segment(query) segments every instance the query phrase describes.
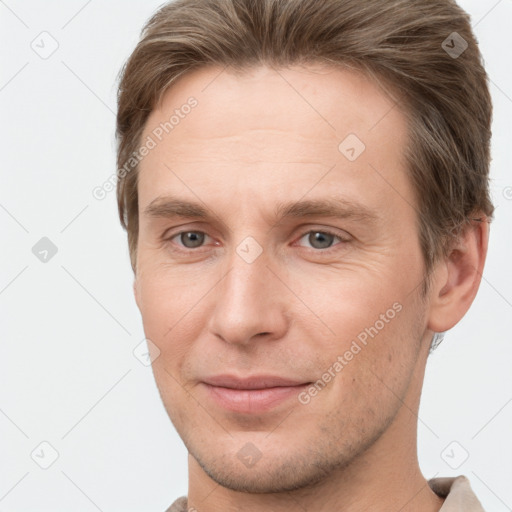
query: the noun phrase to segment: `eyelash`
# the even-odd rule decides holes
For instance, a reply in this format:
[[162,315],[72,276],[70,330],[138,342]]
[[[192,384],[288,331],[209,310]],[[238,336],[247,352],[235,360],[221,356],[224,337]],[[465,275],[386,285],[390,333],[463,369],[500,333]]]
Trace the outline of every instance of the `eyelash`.
[[[307,235],[314,233],[319,233],[332,236],[338,239],[340,243],[334,245],[325,249],[317,249],[310,247],[301,247],[317,254],[330,254],[333,250],[334,252],[339,245],[350,242],[350,239],[344,237],[337,233],[328,229],[317,230],[319,229],[312,229],[314,230],[309,230],[302,233],[297,240],[299,241]],[[173,243],[172,240],[185,233],[191,233],[202,234],[209,236],[207,233],[199,230],[185,230],[175,233],[171,236],[164,239],[164,242]],[[188,248],[178,245],[177,251],[184,253],[193,253],[191,252],[199,253],[204,246],[201,246],[195,249],[193,248]]]

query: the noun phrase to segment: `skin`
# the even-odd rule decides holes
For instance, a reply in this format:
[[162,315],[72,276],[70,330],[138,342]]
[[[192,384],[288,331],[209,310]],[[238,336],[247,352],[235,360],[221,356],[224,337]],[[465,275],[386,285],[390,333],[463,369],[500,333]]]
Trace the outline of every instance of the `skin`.
[[[141,162],[139,181],[139,237],[134,291],[147,337],[161,350],[152,367],[165,408],[189,452],[189,506],[201,512],[230,511],[438,511],[444,501],[431,491],[418,466],[416,433],[418,409],[428,351],[433,333],[448,330],[462,318],[477,292],[487,250],[488,223],[473,223],[434,269],[432,286],[426,298],[420,295],[425,271],[417,233],[417,199],[407,177],[403,154],[408,137],[405,117],[379,85],[354,70],[312,65],[277,70],[263,65],[240,74],[212,66],[186,74],[168,90],[147,121],[143,140],[193,95],[199,103]],[[228,411],[213,402],[201,381],[207,376],[229,373],[238,376],[269,374],[315,383],[351,345],[358,335],[396,304],[402,308],[306,405],[293,398],[262,414],[252,415]],[[279,203],[327,198],[359,204],[377,213],[373,222],[357,217],[322,216],[282,218],[274,216]],[[200,204],[209,212],[206,218],[166,215],[165,208],[147,210],[169,196]],[[349,161],[337,147],[350,134],[356,134],[367,148],[354,162]],[[237,254],[237,247],[250,235],[263,251],[251,264]],[[236,454],[249,442],[262,457],[251,467],[244,465]],[[180,232],[191,232],[200,245],[195,246]],[[320,235],[322,246],[312,234],[327,230],[336,236]]]

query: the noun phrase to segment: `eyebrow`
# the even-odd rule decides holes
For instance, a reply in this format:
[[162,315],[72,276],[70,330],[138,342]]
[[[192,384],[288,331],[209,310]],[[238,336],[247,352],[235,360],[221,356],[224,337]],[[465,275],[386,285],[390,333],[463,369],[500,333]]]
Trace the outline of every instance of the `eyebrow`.
[[[378,220],[379,216],[376,211],[362,204],[343,198],[323,198],[314,200],[302,200],[284,203],[278,203],[274,211],[275,218],[279,221],[288,218],[332,217],[342,219],[348,219],[373,224]],[[215,217],[210,212],[208,208],[199,203],[184,200],[170,196],[155,198],[144,210],[144,215],[155,218],[172,218],[176,217],[194,219],[209,219]]]
[[207,209],[205,207],[198,203],[182,200],[169,196],[165,197],[159,197],[152,201],[144,210],[144,215],[157,218],[159,217],[166,218],[180,217],[187,218],[198,218],[205,219],[210,216]]
[[343,198],[325,198],[316,200],[307,200],[285,203],[279,203],[275,210],[275,217],[280,220],[284,218],[332,217],[342,219],[349,219],[364,222],[371,224],[377,222],[378,216],[376,211],[362,204]]

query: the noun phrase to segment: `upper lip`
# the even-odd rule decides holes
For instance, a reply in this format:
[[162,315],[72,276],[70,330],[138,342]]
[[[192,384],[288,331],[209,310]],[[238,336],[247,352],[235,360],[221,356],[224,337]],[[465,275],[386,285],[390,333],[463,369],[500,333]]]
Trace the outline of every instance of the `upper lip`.
[[204,383],[214,386],[236,389],[260,389],[276,387],[286,387],[304,385],[308,383],[308,382],[301,380],[291,379],[270,375],[258,375],[242,378],[230,375],[218,375],[203,379]]

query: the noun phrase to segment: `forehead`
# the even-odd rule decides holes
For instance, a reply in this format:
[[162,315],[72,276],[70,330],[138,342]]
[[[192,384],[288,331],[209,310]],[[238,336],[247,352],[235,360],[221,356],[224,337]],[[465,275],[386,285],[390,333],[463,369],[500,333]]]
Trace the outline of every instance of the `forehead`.
[[239,71],[214,66],[204,67],[187,73],[178,79],[163,96],[163,101],[154,108],[145,126],[146,133],[163,121],[169,120],[171,114],[185,105],[191,96],[197,99],[198,105],[174,127],[172,136],[211,137],[213,128],[216,136],[236,135],[245,130],[273,129],[287,131],[297,128],[304,135],[337,140],[347,132],[358,130],[360,136],[369,139],[373,130],[386,119],[383,126],[403,121],[401,112],[389,94],[389,87],[354,69],[309,64],[287,68],[272,68],[264,65]]
[[407,140],[406,120],[400,109],[381,86],[359,71],[315,65],[282,69],[261,66],[238,72],[213,66],[199,69],[184,75],[164,94],[162,102],[150,113],[141,141],[154,138],[155,146],[140,163],[139,202],[143,207],[159,195],[174,194],[178,189],[191,198],[191,192],[209,188],[208,193],[217,192],[231,198],[245,187],[251,188],[254,194],[267,197],[276,191],[275,199],[281,201],[293,194],[303,194],[314,185],[315,191],[342,185],[346,194],[358,195],[366,188],[369,200],[376,201],[386,188],[395,195],[412,196],[405,175],[404,151]]

